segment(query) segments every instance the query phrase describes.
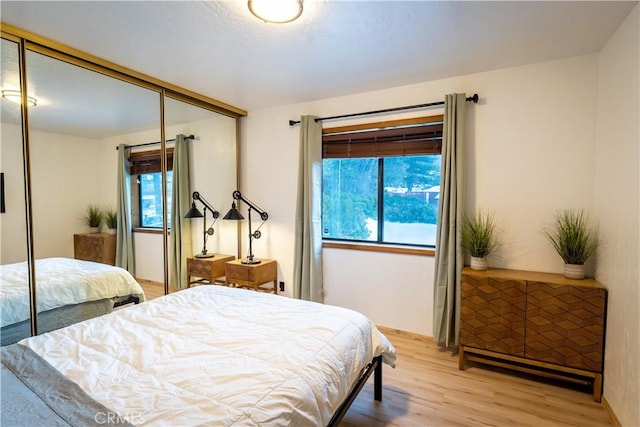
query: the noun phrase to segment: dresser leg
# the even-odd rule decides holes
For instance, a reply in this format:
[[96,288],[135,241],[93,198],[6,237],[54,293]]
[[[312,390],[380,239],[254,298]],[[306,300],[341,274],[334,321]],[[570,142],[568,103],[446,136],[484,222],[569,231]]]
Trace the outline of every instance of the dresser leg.
[[463,370],[465,369],[464,356],[464,347],[461,343],[459,346],[458,352],[459,351],[458,359],[459,365],[459,370]]
[[594,401],[599,402],[601,402],[602,392],[602,374],[596,374],[594,379],[593,386],[593,397]]

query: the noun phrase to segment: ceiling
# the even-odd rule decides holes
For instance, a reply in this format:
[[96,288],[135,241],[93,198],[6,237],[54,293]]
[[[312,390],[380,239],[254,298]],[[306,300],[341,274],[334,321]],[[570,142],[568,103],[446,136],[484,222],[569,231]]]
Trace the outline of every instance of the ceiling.
[[306,0],[302,17],[291,24],[265,24],[251,15],[244,1],[67,1],[3,1],[0,10],[1,21],[160,79],[249,111],[280,105],[304,102],[578,55],[598,52],[638,2],[591,1],[579,2],[397,1],[346,1]]

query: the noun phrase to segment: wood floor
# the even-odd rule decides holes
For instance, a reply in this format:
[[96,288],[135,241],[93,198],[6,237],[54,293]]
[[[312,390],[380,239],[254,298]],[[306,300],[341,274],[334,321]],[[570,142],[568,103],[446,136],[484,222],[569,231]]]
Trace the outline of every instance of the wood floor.
[[[392,329],[379,327],[397,349],[396,369],[383,365],[383,402],[376,402],[373,397],[373,379],[371,378],[352,405],[342,422],[343,427],[409,426],[522,426],[543,427],[566,426],[612,426],[609,416],[603,405],[593,401],[589,390],[579,390],[563,383],[554,383],[490,367],[485,368],[467,361],[467,370],[459,371],[457,357],[448,352],[439,350],[431,338]],[[139,280],[149,300],[163,295],[164,291],[161,283]]]
[[611,420],[603,405],[593,401],[591,393],[563,386],[500,370],[481,368],[467,361],[467,369],[463,371],[458,370],[457,356],[438,349],[431,338],[381,327],[380,329],[394,345],[398,355],[395,369],[383,365],[383,402],[374,402],[372,379],[367,383],[343,420],[343,427],[359,426],[527,426],[542,427],[563,426],[612,426]]
[[144,291],[146,300],[150,300],[164,295],[164,284],[159,282],[152,281],[144,279],[136,278],[136,281],[140,284]]

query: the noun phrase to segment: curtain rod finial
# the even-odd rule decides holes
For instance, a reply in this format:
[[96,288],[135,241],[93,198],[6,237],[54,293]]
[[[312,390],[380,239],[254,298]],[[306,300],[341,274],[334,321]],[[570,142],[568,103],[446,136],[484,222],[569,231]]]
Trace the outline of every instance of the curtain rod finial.
[[479,97],[477,93],[475,95],[474,93],[471,97],[467,97],[466,100],[474,103],[478,103],[479,99]]
[[293,126],[301,122],[298,122],[300,121],[289,120],[289,126]]

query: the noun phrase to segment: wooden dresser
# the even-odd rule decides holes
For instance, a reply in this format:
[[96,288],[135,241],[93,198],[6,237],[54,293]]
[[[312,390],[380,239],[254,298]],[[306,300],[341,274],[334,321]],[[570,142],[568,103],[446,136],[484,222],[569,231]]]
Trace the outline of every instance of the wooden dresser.
[[74,257],[77,259],[102,263],[111,265],[115,265],[116,247],[116,235],[105,233],[87,233],[83,234],[74,234]]
[[592,385],[594,400],[599,402],[601,398],[607,299],[607,290],[593,279],[573,280],[557,274],[498,269],[485,271],[475,271],[465,267],[462,274],[461,293],[459,368],[464,369],[465,359],[518,370],[551,378]]

